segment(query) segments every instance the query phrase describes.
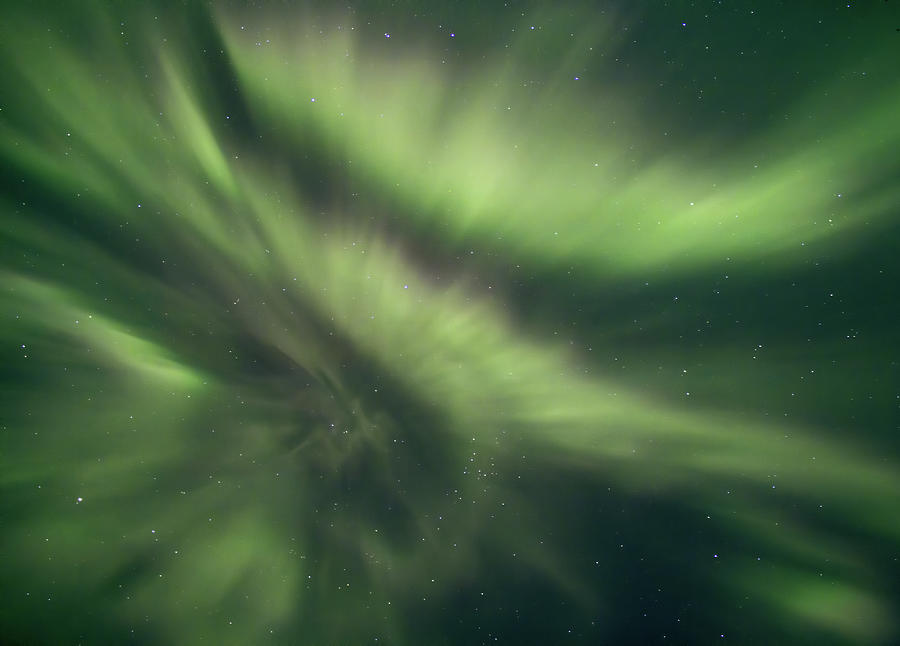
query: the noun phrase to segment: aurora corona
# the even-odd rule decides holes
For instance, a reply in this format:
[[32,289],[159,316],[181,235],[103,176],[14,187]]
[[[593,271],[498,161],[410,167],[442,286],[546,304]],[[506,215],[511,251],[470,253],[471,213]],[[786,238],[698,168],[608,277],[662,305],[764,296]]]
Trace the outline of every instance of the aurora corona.
[[[13,643],[515,643],[887,643],[896,638],[900,473],[893,434],[897,429],[896,232],[900,89],[874,8],[814,65],[795,64],[798,81],[773,73],[756,89],[729,82],[728,65],[742,66],[737,50],[714,61],[683,32],[717,21],[733,31],[690,36],[715,50],[744,33],[726,9],[650,10],[520,7],[239,8],[227,3],[172,9],[87,2],[71,8],[8,7],[0,44],[5,67],[0,150],[5,168],[0,235],[2,370],[0,469],[3,604],[0,632]],[[796,8],[782,17],[781,57],[811,46],[796,34],[817,12]],[[711,80],[705,94],[683,70]]]

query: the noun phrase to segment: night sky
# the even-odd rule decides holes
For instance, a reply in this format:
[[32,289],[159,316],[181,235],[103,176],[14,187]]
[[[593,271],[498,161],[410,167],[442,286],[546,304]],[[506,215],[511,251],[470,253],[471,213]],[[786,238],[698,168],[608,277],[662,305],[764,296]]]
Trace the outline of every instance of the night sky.
[[319,2],[4,2],[0,24],[0,589],[0,644],[449,644],[888,644],[900,641],[900,15],[897,2]]

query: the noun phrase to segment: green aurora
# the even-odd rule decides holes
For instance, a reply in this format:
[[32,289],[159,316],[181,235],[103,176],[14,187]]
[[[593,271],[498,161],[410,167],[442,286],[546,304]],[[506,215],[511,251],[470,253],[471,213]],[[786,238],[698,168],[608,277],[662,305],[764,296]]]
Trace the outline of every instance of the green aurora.
[[899,638],[900,463],[897,208],[900,201],[899,37],[881,7],[731,7],[613,3],[602,6],[361,4],[354,8],[204,5],[168,9],[127,3],[47,3],[6,7],[0,43],[4,68],[0,139],[4,167],[0,251],[3,388],[0,409],[1,642],[29,644],[888,643]]

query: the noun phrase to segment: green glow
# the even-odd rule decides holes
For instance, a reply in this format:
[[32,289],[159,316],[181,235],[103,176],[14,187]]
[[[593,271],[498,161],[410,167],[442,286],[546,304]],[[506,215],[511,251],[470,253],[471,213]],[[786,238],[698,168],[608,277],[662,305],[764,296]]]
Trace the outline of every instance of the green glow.
[[[13,186],[0,204],[1,335],[13,377],[4,382],[0,485],[11,522],[0,534],[9,607],[0,618],[15,639],[35,632],[51,643],[88,631],[95,640],[139,628],[150,643],[354,642],[379,636],[388,643],[423,643],[411,624],[425,601],[452,608],[461,592],[484,584],[501,565],[529,572],[529,586],[552,590],[585,617],[602,617],[616,603],[618,581],[596,578],[621,557],[581,543],[582,510],[562,500],[537,501],[544,473],[553,492],[614,491],[620,507],[654,500],[698,530],[743,541],[736,557],[694,575],[713,603],[745,603],[775,626],[798,626],[837,641],[889,641],[896,632],[887,580],[865,547],[900,541],[900,475],[895,458],[871,438],[827,433],[815,419],[767,418],[687,396],[680,372],[661,387],[631,383],[599,358],[628,335],[600,320],[592,346],[563,312],[551,325],[527,323],[505,268],[549,282],[562,270],[578,268],[575,286],[687,281],[729,259],[736,275],[765,281],[809,264],[807,249],[843,257],[889,226],[900,189],[877,164],[900,145],[897,88],[870,92],[852,120],[826,111],[817,125],[773,124],[733,149],[673,148],[632,109],[641,99],[607,81],[610,98],[593,110],[595,95],[556,71],[540,92],[521,81],[529,54],[524,36],[473,68],[445,65],[440,49],[408,44],[402,54],[382,52],[339,18],[248,16],[223,10],[203,20],[224,44],[223,59],[247,108],[228,104],[195,59],[187,25],[169,16],[126,46],[113,18],[96,9],[98,36],[82,47],[21,17],[3,28],[3,57],[23,89],[3,109],[0,149]],[[757,384],[734,366],[747,350],[726,340],[695,348],[639,346],[631,354],[652,367],[678,363],[686,354],[739,395]],[[34,601],[60,597],[63,615],[90,598],[105,616],[102,621],[42,626]],[[585,17],[587,40],[553,41],[567,67],[584,57],[587,43],[619,33],[614,22]],[[296,168],[316,164],[365,197],[317,196]],[[649,530],[640,549],[658,556],[670,548]],[[795,102],[797,115],[819,106],[818,88]],[[765,570],[745,560],[750,551],[765,553]],[[251,122],[230,131],[224,117]],[[766,379],[787,379],[771,367]]]
[[[900,144],[900,128],[894,115],[900,96],[897,89],[869,98],[860,115],[847,121],[842,113],[822,115],[827,125],[780,125],[740,150],[667,152],[649,163],[635,163],[626,150],[651,145],[654,138],[629,113],[629,102],[596,112],[583,109],[593,98],[555,82],[538,98],[520,82],[523,71],[498,62],[465,81],[475,91],[456,92],[458,83],[434,53],[418,52],[408,58],[379,60],[365,55],[348,29],[337,31],[337,21],[327,22],[327,38],[318,22],[313,27],[267,20],[245,28],[246,15],[239,20],[225,20],[222,32],[245,86],[257,96],[260,118],[282,121],[299,145],[318,132],[363,176],[390,187],[423,221],[420,226],[438,225],[442,234],[481,242],[534,262],[590,264],[598,274],[647,271],[664,267],[684,270],[732,256],[745,260],[764,254],[782,262],[797,262],[800,245],[847,235],[887,214],[900,195],[895,185],[880,186],[869,161]],[[836,206],[835,193],[868,195],[850,218]],[[802,114],[818,100],[818,96],[799,102],[794,111]],[[254,47],[264,32],[273,46]],[[881,134],[876,140],[866,135],[872,128]],[[773,147],[787,152],[771,157]]]

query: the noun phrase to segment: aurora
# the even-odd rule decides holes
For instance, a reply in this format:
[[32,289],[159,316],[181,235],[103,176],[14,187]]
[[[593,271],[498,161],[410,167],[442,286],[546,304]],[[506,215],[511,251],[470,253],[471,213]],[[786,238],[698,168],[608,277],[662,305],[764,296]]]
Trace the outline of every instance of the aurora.
[[[0,630],[13,643],[431,644],[472,643],[889,643],[896,638],[900,479],[897,456],[896,220],[900,93],[889,54],[897,47],[877,10],[854,9],[853,17],[800,8],[779,16],[735,18],[734,9],[582,8],[381,5],[241,8],[230,3],[174,8],[86,3],[76,9],[12,7],[3,26],[4,85],[0,147],[6,169],[0,226],[3,362],[0,474],[4,600]],[[816,20],[842,38],[810,44],[803,26]],[[741,82],[757,65],[771,71],[752,88]],[[790,75],[775,64],[788,54],[797,60]]]

